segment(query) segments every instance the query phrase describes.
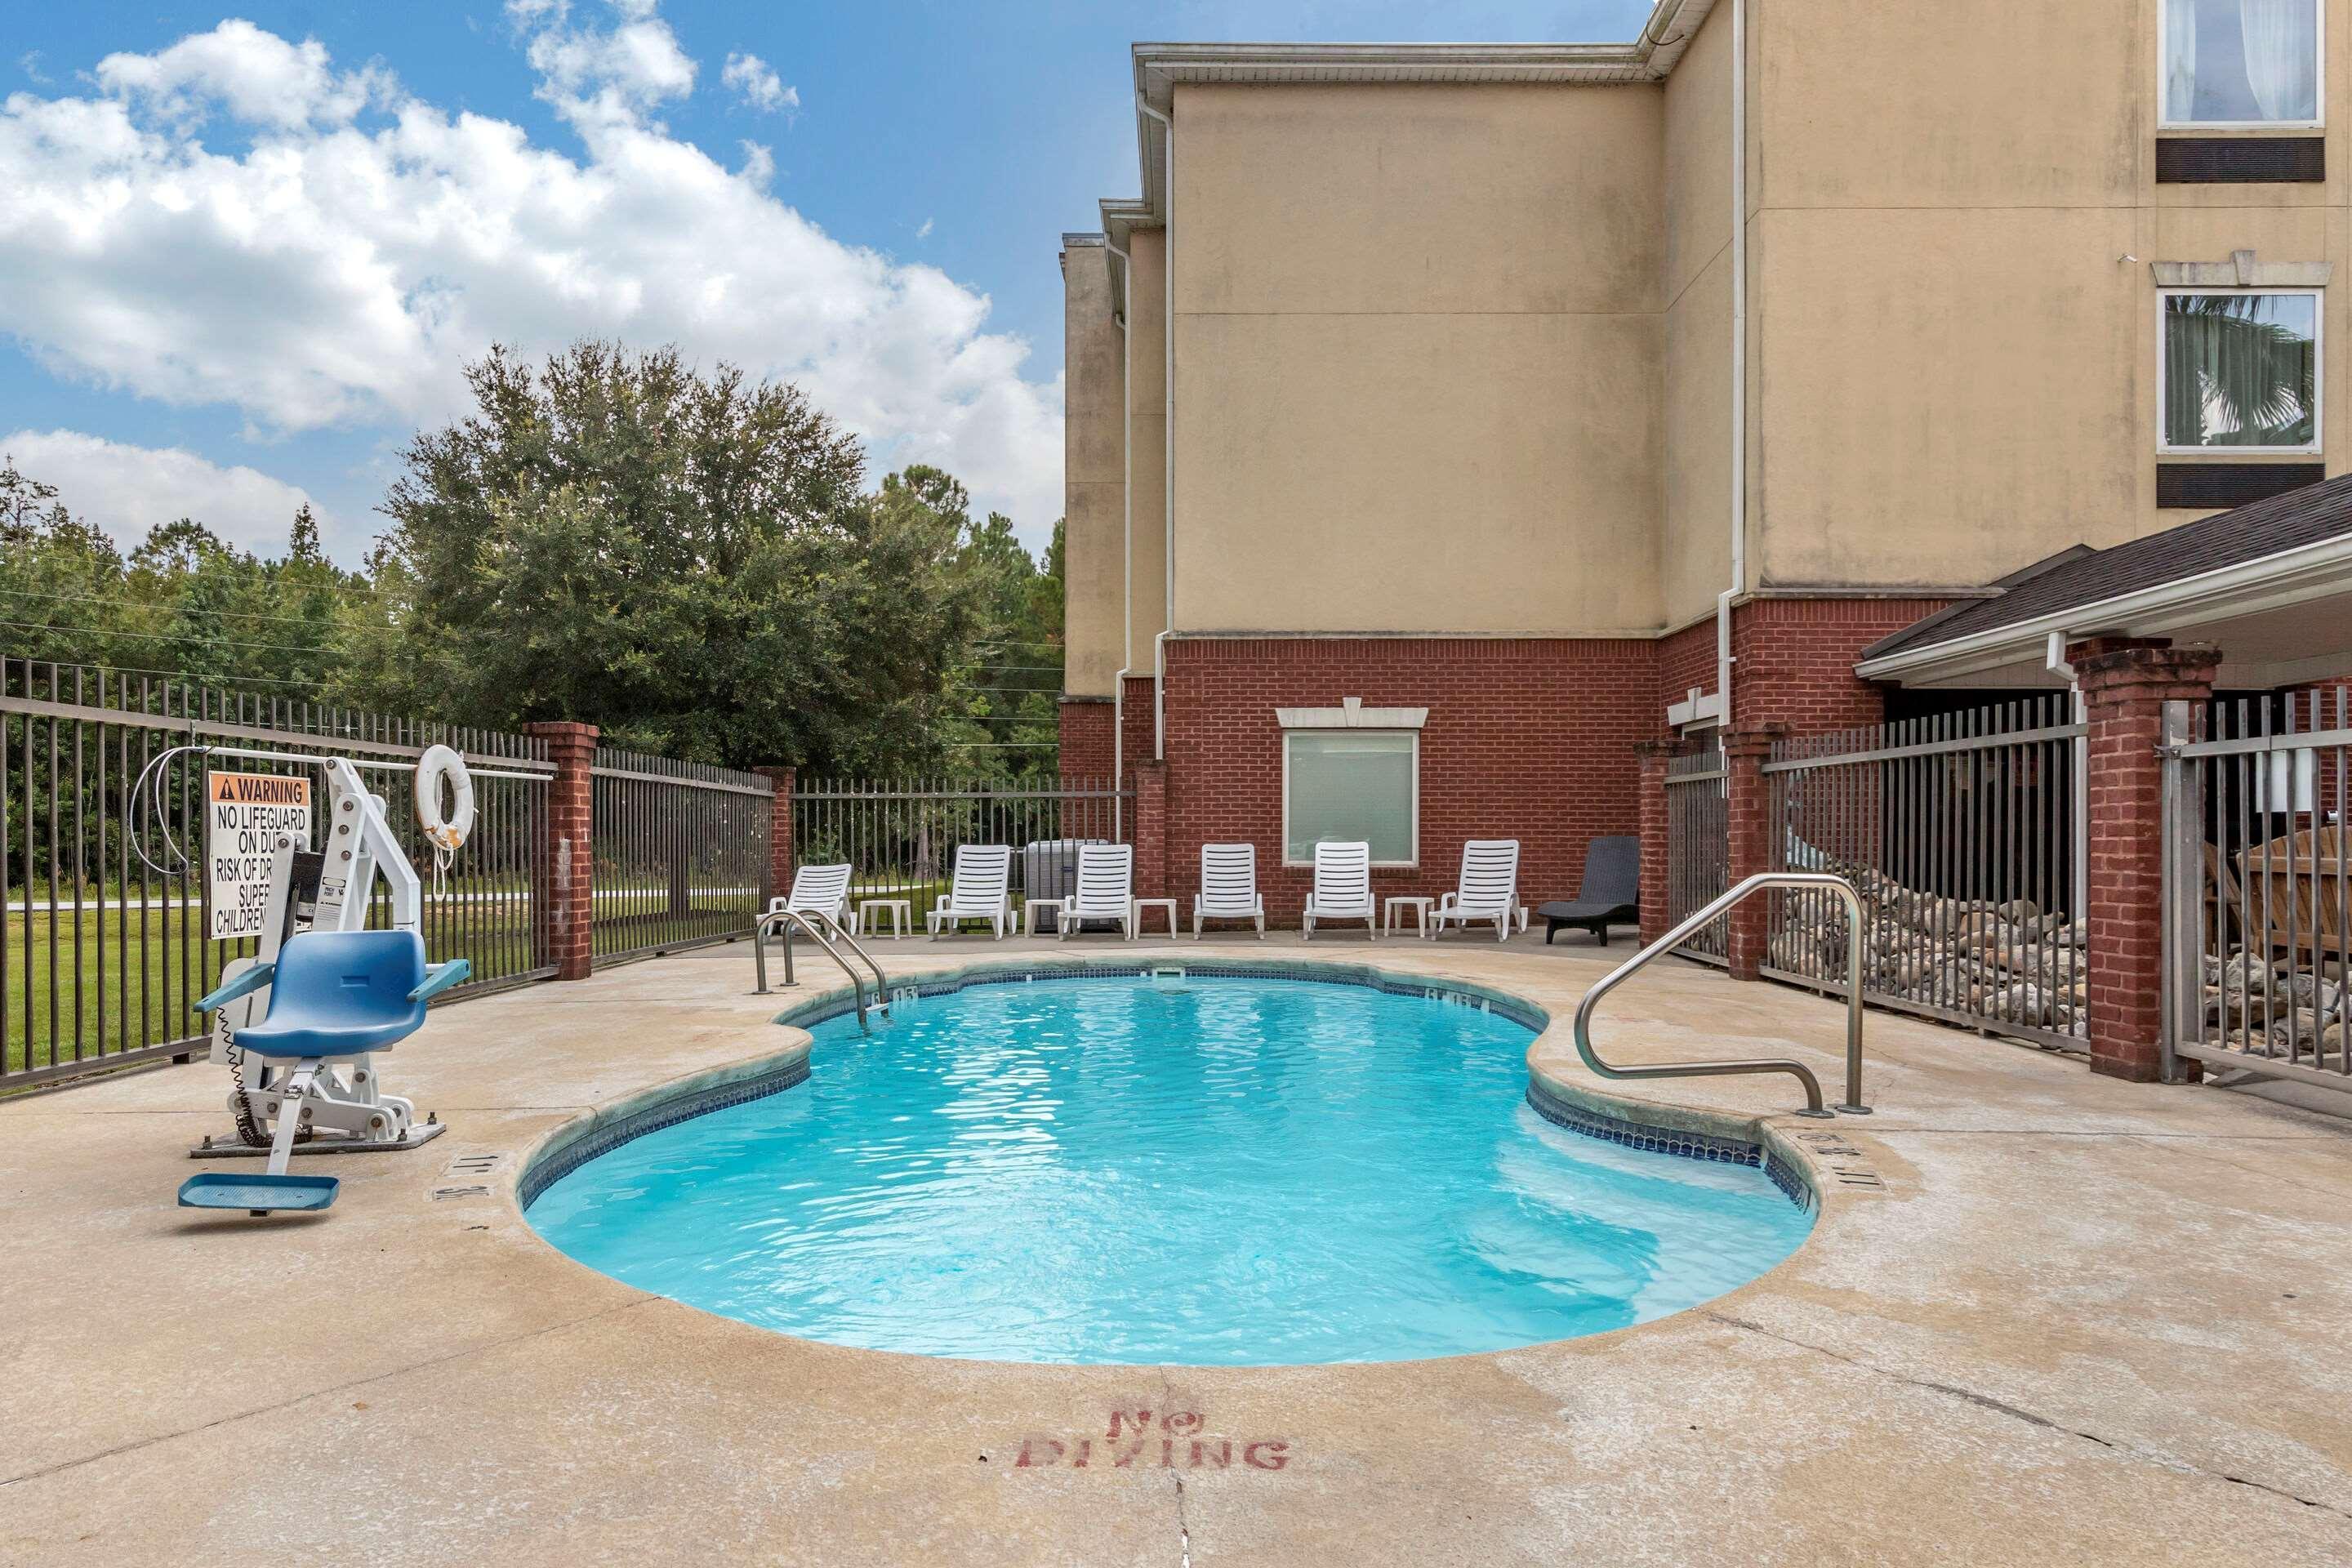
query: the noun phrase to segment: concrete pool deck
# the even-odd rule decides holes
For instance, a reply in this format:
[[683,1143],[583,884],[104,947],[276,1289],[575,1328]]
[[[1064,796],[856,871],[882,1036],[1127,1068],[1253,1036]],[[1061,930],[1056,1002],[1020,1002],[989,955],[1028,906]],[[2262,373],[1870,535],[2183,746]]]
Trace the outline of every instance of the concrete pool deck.
[[[708,1315],[603,1278],[540,1242],[511,1199],[525,1152],[589,1109],[787,1044],[768,1020],[793,997],[751,995],[748,949],[711,948],[446,1007],[386,1060],[387,1083],[451,1125],[421,1151],[331,1160],[343,1194],[324,1217],[210,1217],[173,1206],[191,1141],[225,1128],[226,1071],[199,1063],[0,1104],[0,1563],[50,1565],[289,1561],[326,1552],[369,1563],[2352,1563],[2352,1127],[2214,1089],[2133,1086],[2091,1077],[2082,1061],[1883,1014],[1869,1018],[1868,1118],[1799,1121],[1787,1078],[1601,1085],[1577,1063],[1564,1027],[1577,997],[1628,945],[1255,941],[876,943],[893,976],[1007,957],[1232,956],[1366,962],[1507,989],[1552,1012],[1540,1065],[1572,1092],[1758,1118],[1811,1144],[1825,1209],[1812,1239],[1778,1270],[1710,1304],[1628,1331],[1512,1352],[1412,1363],[1274,1369],[1153,1369],[967,1363],[827,1347]],[[1598,1035],[1614,1058],[1800,1055],[1837,1095],[1844,1015],[1833,1003],[1668,962],[1612,997]],[[1232,1441],[1231,1468],[1189,1462],[1192,1438]],[[803,962],[803,993],[835,984],[822,957]]]

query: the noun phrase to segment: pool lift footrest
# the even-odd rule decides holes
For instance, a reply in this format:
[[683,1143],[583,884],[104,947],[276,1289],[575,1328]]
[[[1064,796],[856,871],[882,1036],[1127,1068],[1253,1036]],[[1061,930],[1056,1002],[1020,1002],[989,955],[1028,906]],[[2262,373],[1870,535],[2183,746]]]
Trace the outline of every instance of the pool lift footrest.
[[[183,1207],[219,1210],[241,1210],[256,1217],[278,1211],[318,1211],[331,1206],[340,1186],[340,1177],[293,1175],[286,1170],[300,1120],[291,1108],[278,1117],[269,1152],[268,1169],[263,1173],[206,1173],[190,1177],[179,1188],[177,1202]],[[285,1094],[297,1107],[310,1096],[314,1081],[324,1068],[319,1059],[303,1059],[293,1068]]]

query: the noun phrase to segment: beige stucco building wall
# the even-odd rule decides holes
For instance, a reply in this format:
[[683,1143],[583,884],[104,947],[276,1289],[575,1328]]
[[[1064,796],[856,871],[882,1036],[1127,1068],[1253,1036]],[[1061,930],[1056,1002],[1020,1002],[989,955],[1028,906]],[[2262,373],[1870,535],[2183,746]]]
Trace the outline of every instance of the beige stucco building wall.
[[1659,616],[1654,540],[1660,502],[1661,90],[1652,86],[1564,91],[1537,86],[1184,86],[1178,88],[1172,210],[1176,325],[1176,624],[1178,629],[1603,634],[1653,626]]
[[[1761,388],[1751,469],[1756,580],[1762,587],[1934,587],[1979,584],[2074,542],[2108,545],[2195,516],[2156,507],[2158,298],[2149,261],[2220,259],[2252,248],[2266,261],[2345,261],[2344,124],[2350,16],[2329,0],[2326,24],[2330,179],[2324,184],[2158,185],[2153,161],[2158,130],[2158,0],[2052,5],[2043,0],[1979,0],[1968,6],[1886,6],[1869,0],[1751,0],[1751,351]],[[2323,337],[2325,446],[2331,472],[2343,468],[2346,370],[2344,289],[2330,289]]]
[[1664,237],[1660,293],[1663,314],[1663,511],[1654,541],[1663,624],[1675,627],[1711,613],[1717,595],[1729,585],[1731,508],[1732,190],[1729,28],[1710,19],[1686,50],[1663,89]]
[[1110,279],[1101,245],[1066,244],[1061,258],[1065,288],[1065,693],[1073,696],[1111,696],[1121,633],[1126,575],[1123,542],[1126,462],[1122,398],[1123,344],[1111,306]]
[[[1718,0],[1662,85],[1177,83],[1171,195],[1176,327],[1174,626],[1180,631],[1611,634],[1670,630],[1706,616],[1730,580],[1732,474],[1731,6]],[[2352,436],[2352,0],[2326,0],[2327,181],[2310,184],[2157,184],[2158,0],[1976,0],[1967,7],[1889,5],[1872,0],[1747,0],[1745,590],[1874,593],[1970,588],[2074,542],[2112,543],[2193,516],[2156,507],[2159,297],[2149,262],[2225,260],[2234,250],[2339,268],[2325,297],[2325,462],[2342,472]],[[1073,652],[1074,666],[1150,668],[1164,582],[1163,232],[1133,233],[1133,636]]]

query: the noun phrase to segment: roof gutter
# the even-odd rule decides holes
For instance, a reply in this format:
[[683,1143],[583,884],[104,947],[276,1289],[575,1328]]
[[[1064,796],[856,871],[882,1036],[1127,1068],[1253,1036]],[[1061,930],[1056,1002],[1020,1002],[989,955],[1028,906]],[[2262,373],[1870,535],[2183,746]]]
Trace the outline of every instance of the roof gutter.
[[2195,615],[2244,614],[2284,606],[2352,587],[2352,532],[2130,593],[2056,611],[2021,622],[1858,662],[1854,672],[1864,680],[1897,679],[1929,672],[1958,674],[2027,658],[2053,633],[2082,635],[2088,629],[2114,627],[2156,617],[2157,625],[2134,630],[2155,636]]

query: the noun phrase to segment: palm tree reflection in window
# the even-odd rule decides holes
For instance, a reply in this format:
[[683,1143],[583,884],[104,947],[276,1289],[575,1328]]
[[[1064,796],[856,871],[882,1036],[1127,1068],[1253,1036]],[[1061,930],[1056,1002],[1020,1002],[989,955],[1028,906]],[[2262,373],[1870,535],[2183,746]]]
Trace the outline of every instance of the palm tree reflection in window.
[[2237,293],[2165,296],[2164,437],[2168,447],[2305,448],[2315,445],[2317,295],[2311,293]]

